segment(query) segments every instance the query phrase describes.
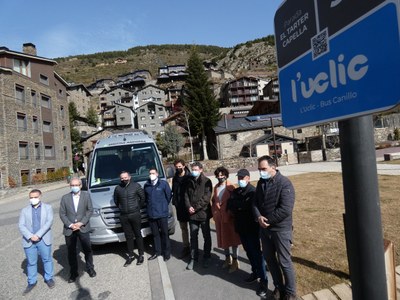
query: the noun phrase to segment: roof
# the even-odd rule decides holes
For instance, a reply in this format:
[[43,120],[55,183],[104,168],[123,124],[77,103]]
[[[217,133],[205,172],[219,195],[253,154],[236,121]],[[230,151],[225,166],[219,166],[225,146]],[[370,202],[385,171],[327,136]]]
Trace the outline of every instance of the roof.
[[27,54],[27,53],[9,50],[8,48],[4,47],[0,47],[0,54],[8,54],[17,56],[27,58],[34,60],[37,60],[47,62],[52,64],[55,65],[58,63],[54,60],[39,56]]
[[250,117],[234,118],[230,119],[226,118],[222,118],[213,129],[216,134],[230,133],[235,132],[248,131],[266,128],[271,128],[271,118],[272,120],[273,126],[282,126],[282,119],[280,114],[275,114],[273,115],[263,115]]
[[272,142],[275,135],[275,141],[280,142],[289,141],[296,142],[299,140],[294,138],[282,135],[276,134],[266,134],[245,144],[242,146],[247,146],[261,144],[268,144],[268,142]]
[[92,96],[92,95],[88,89],[87,89],[85,85],[81,84],[72,84],[67,88],[70,90],[81,88],[85,91],[88,96]]

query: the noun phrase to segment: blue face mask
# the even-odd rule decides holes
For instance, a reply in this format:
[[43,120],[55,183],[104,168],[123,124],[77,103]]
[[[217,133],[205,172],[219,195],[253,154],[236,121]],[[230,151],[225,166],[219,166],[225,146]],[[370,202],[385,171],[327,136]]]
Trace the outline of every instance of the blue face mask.
[[192,171],[191,174],[193,177],[198,177],[200,174],[200,172],[198,171]]
[[72,186],[71,188],[71,192],[75,194],[76,194],[80,191],[80,187],[78,186]]
[[248,182],[245,180],[238,180],[238,184],[240,188],[245,188],[247,186]]
[[260,177],[263,179],[267,179],[271,178],[271,176],[268,172],[264,171],[260,171]]

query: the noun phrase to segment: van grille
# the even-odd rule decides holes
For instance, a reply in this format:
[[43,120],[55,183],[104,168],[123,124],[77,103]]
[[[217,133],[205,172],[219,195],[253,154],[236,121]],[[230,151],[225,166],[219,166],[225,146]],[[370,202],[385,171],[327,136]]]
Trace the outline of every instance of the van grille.
[[[109,227],[114,227],[112,228],[121,227],[119,216],[120,216],[120,210],[115,206],[111,206],[109,207],[105,207],[101,209],[101,216],[105,224]],[[146,208],[142,208],[141,211],[141,216],[142,228],[145,227],[149,227],[147,213]]]

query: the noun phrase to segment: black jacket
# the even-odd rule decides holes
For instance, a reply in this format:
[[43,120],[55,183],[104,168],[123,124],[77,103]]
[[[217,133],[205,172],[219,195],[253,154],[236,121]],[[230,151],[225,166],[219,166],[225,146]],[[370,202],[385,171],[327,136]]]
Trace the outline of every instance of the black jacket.
[[212,193],[212,184],[211,180],[202,173],[197,179],[192,176],[188,179],[185,191],[185,205],[187,210],[192,206],[196,212],[190,216],[190,220],[198,221],[202,222],[212,217],[211,212],[211,208],[210,201]]
[[120,210],[122,214],[127,214],[136,212],[140,211],[140,208],[144,206],[145,202],[145,196],[143,188],[136,182],[130,181],[128,185],[124,186],[120,185],[116,186],[114,193],[114,201],[116,205]]
[[173,195],[172,202],[175,207],[176,207],[177,217],[178,221],[183,222],[188,222],[189,220],[189,215],[188,210],[185,205],[185,194],[184,196],[186,185],[187,185],[187,181],[191,175],[189,170],[186,166],[183,172],[185,172],[184,176],[180,176],[177,174],[175,174],[172,180],[172,189]]
[[234,217],[234,223],[235,231],[239,234],[253,234],[257,235],[259,232],[259,225],[253,213],[253,201],[255,193],[256,188],[249,183],[246,187],[242,188],[238,187],[239,188],[234,189],[228,202],[227,209],[233,213]]
[[[290,180],[277,171],[276,175],[268,180],[260,179],[257,184],[253,210],[255,217],[257,218],[261,215],[268,219],[267,223],[271,225],[267,228],[272,231],[287,231],[292,230],[292,212],[294,207],[295,197],[295,193],[294,188]],[[266,185],[266,190],[264,193],[263,186],[264,182]]]

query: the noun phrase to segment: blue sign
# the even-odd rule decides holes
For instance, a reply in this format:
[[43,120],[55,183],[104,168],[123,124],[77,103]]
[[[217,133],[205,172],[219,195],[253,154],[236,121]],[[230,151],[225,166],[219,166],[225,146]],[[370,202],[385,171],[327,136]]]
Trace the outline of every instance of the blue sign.
[[377,112],[389,109],[400,103],[400,41],[399,24],[396,3],[388,1],[379,5],[352,23],[339,30],[329,37],[329,27],[324,28],[309,40],[311,49],[283,66],[279,70],[279,78],[281,101],[281,109],[284,126],[292,129],[331,121],[335,121]]

